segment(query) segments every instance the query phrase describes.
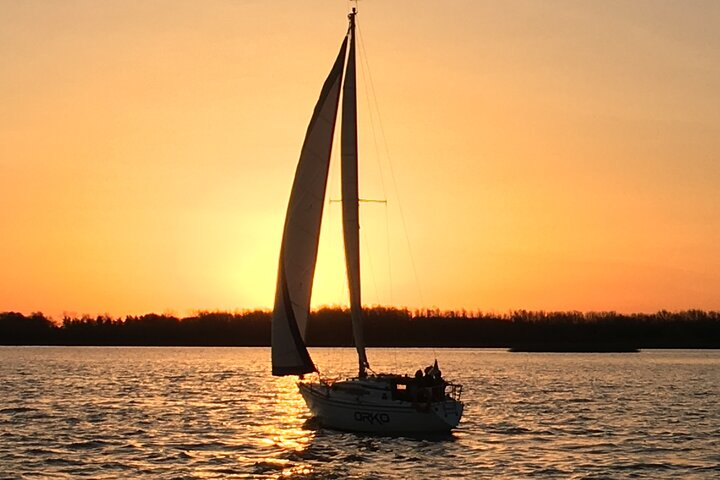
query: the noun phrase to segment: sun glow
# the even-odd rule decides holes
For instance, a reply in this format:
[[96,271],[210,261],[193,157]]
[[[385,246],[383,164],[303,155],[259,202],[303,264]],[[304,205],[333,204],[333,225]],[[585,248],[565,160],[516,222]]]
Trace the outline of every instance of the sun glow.
[[[361,196],[389,202],[362,206],[361,249],[364,303],[506,311],[512,308],[600,310],[717,309],[720,285],[719,128],[720,40],[715,3],[701,1],[688,8],[642,2],[615,5],[524,2],[522,7],[470,1],[457,8],[420,0],[409,17],[404,4],[362,5],[358,21],[365,53],[357,92],[379,102],[381,115],[370,116],[367,100],[360,99]],[[204,7],[182,2],[160,12],[157,4],[100,4],[86,0],[62,6],[31,1],[4,5],[0,25],[6,41],[1,42],[0,114],[0,261],[6,273],[0,280],[0,310],[41,311],[60,319],[63,312],[115,315],[272,307],[282,226],[295,167],[312,108],[344,31],[345,5],[233,2]],[[313,304],[347,304],[338,204],[326,204]],[[339,199],[338,173],[330,177],[329,198]]]

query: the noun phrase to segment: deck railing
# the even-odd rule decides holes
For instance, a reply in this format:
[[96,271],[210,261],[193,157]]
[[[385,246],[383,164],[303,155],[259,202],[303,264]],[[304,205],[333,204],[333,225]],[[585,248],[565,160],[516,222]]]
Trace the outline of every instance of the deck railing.
[[463,387],[461,384],[447,383],[445,385],[445,395],[453,400],[460,401],[462,393]]

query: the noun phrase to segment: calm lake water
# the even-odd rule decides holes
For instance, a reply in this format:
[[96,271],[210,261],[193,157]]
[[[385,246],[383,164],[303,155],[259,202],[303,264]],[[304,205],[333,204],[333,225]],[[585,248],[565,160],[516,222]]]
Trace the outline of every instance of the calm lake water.
[[[528,354],[478,349],[371,349],[369,358],[375,370],[412,372],[438,358],[444,376],[463,383],[466,412],[459,429],[447,436],[432,438],[381,437],[329,431],[315,426],[291,378],[273,378],[269,372],[269,350],[265,348],[136,348],[0,347],[0,478],[161,478],[165,479],[286,478],[430,479],[435,478],[583,478],[720,479],[720,351],[646,351],[636,354]],[[312,356],[327,376],[351,375],[357,363],[352,349],[311,349]]]

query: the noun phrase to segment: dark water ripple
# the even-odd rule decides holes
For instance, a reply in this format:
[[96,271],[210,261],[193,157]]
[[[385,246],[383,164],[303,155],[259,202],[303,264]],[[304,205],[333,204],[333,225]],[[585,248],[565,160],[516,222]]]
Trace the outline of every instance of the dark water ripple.
[[[372,350],[375,369],[412,371],[438,357],[446,375],[465,384],[466,414],[460,428],[450,435],[421,438],[366,436],[321,429],[310,417],[291,379],[270,377],[268,349],[194,348],[41,348],[1,347],[0,352],[0,479],[69,478],[117,479],[124,478],[182,479],[270,478],[311,479],[499,478],[596,479],[604,478],[691,479],[720,479],[720,351],[652,351],[629,355],[541,354],[514,354],[493,350]],[[312,354],[329,376],[350,374],[357,362],[351,349],[318,349]]]

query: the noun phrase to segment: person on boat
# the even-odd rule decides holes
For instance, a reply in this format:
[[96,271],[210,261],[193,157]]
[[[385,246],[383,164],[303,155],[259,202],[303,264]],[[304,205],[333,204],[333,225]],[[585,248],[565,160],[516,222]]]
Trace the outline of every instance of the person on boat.
[[438,366],[437,360],[435,360],[433,367],[434,377],[439,380],[442,380],[442,373]]
[[442,400],[444,393],[446,382],[442,377],[442,373],[437,364],[437,360],[435,360],[434,364],[426,368],[426,375],[427,381],[426,385],[428,385],[431,390],[431,398],[434,400]]
[[442,380],[442,373],[439,368],[436,360],[433,365],[429,366],[425,368],[425,377],[432,381],[429,383],[440,383]]

